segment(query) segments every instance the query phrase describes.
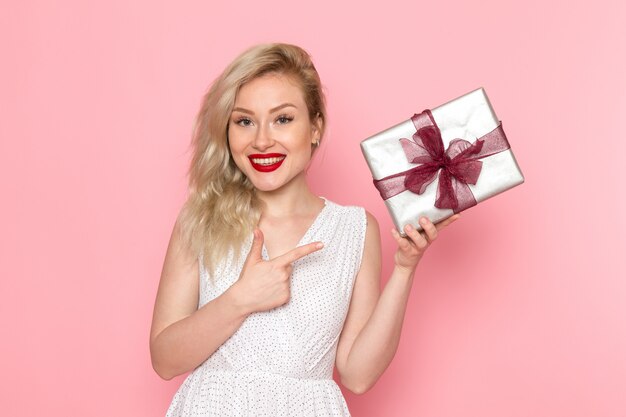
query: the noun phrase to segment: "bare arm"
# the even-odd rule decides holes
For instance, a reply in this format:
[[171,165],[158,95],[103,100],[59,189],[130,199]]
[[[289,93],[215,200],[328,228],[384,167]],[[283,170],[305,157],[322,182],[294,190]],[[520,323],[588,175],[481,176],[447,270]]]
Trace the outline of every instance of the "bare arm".
[[181,243],[178,221],[174,227],[167,250],[155,303],[150,338],[150,347],[152,366],[159,376],[167,380],[194,369],[208,358],[231,336],[235,333],[249,314],[247,309],[237,303],[238,298],[233,295],[233,287],[198,309],[199,268],[198,259],[189,253]]
[[417,265],[427,247],[436,239],[438,231],[459,218],[458,214],[434,226],[428,219],[423,225],[425,233],[421,234],[414,229],[405,229],[408,238],[403,238],[394,230],[393,234],[399,246],[394,258],[395,264],[391,275],[381,295],[379,287],[381,266],[380,233],[376,219],[368,212],[368,221],[365,246],[365,255],[356,280],[350,307],[339,342],[336,360],[336,365],[341,377],[342,384],[356,394],[361,394],[369,390],[387,368],[395,355],[401,335],[403,321]]
[[290,297],[290,279],[292,262],[322,248],[319,241],[300,246],[270,261],[264,261],[261,254],[264,238],[261,230],[257,228],[254,233],[254,239],[238,280],[222,294],[198,309],[199,267],[197,258],[189,253],[181,244],[178,221],[172,233],[165,260],[155,304],[150,340],[152,366],[161,377],[167,380],[183,373],[194,369],[208,358],[227,340],[236,332],[247,317],[254,312],[268,310],[287,303]]

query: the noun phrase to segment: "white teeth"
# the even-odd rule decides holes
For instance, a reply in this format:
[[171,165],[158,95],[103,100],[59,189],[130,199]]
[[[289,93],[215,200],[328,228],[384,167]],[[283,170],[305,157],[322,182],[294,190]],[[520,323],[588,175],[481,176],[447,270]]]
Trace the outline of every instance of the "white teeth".
[[276,163],[284,159],[286,157],[284,156],[280,157],[264,158],[252,158],[252,161],[257,164],[262,165],[271,165]]

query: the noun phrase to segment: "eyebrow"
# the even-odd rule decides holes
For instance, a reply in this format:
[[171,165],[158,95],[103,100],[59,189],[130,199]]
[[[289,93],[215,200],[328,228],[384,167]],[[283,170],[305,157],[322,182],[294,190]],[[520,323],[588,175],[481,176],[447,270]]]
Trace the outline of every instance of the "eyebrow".
[[[272,109],[270,109],[270,113],[272,113],[289,106],[296,108],[298,107],[291,103],[284,103]],[[245,113],[252,115],[254,115],[254,112],[240,107],[236,107],[231,111],[237,111]]]

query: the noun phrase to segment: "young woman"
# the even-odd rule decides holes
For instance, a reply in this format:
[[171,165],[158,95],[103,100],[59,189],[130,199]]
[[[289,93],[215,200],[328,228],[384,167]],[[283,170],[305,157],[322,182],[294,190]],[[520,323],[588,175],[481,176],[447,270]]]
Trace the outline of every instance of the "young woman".
[[391,231],[398,245],[393,272],[381,294],[380,289],[381,255],[379,227],[375,218],[360,206],[344,206],[313,194],[305,181],[307,168],[324,135],[327,117],[320,79],[307,53],[296,45],[268,44],[252,47],[234,60],[214,82],[202,102],[193,135],[193,155],[189,172],[189,196],[176,221],[166,255],[155,305],[150,338],[151,360],[156,373],[167,380],[191,370],[172,400],[166,416],[350,416],[349,410],[337,384],[333,381],[333,369],[336,365],[342,384],[353,393],[362,394],[372,387],[395,355],[416,266],[429,245],[436,239],[439,231],[460,216],[456,215],[434,226],[427,218],[420,219],[424,233],[407,224],[405,239],[395,229]]

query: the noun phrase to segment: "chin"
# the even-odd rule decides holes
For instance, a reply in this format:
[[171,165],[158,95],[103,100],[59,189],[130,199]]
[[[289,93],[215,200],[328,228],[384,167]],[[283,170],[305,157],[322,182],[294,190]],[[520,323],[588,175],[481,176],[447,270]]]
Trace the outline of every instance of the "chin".
[[268,192],[274,191],[282,188],[288,185],[294,178],[274,178],[273,180],[269,180],[269,178],[260,178],[257,176],[249,177],[249,178],[254,187],[259,191]]
[[279,189],[285,184],[275,184],[277,185],[271,184],[254,184],[253,182],[254,187],[259,191],[268,192],[274,191]]
[[291,176],[290,177],[288,172],[278,172],[266,173],[258,172],[252,168],[248,177],[248,178],[255,188],[260,191],[267,192],[274,191],[284,187],[293,181],[299,175]]
[[254,178],[248,177],[254,188],[260,191],[272,191],[277,189],[283,186],[285,184],[282,182],[270,182],[257,179],[259,178]]

